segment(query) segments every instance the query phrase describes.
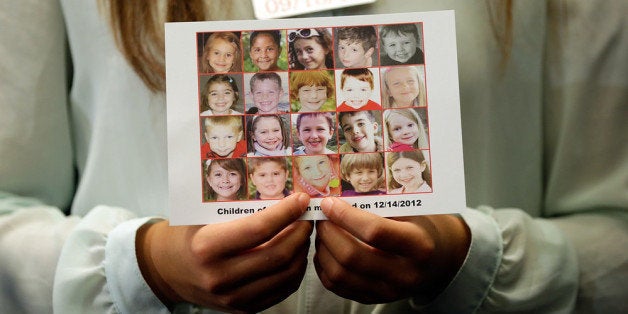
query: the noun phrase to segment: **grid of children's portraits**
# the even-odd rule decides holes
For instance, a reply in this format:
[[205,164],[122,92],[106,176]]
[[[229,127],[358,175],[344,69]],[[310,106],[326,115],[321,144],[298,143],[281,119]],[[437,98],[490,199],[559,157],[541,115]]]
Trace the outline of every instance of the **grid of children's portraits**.
[[203,182],[203,202],[270,199],[280,199],[294,192],[305,192],[314,197],[339,196],[387,195],[432,192],[428,117],[422,23],[408,23],[318,28],[251,30],[205,32],[197,33],[199,87],[200,159]]

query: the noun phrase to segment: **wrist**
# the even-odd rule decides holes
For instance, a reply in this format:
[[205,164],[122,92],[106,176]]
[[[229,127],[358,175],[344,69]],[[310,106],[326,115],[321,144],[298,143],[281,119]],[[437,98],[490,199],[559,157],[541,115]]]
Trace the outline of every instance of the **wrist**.
[[436,215],[434,216],[428,216],[437,232],[436,243],[433,260],[430,263],[431,277],[424,289],[424,296],[426,301],[430,301],[434,299],[446,289],[453,280],[464,263],[470,246],[471,238],[470,230],[462,218],[456,215]]
[[158,246],[162,243],[161,236],[169,228],[168,221],[163,220],[156,222],[148,222],[138,229],[136,237],[136,256],[140,270],[144,279],[153,292],[164,305],[170,309],[177,303],[182,301],[174,290],[170,286],[160,273],[156,263],[158,258],[155,254],[161,250]]

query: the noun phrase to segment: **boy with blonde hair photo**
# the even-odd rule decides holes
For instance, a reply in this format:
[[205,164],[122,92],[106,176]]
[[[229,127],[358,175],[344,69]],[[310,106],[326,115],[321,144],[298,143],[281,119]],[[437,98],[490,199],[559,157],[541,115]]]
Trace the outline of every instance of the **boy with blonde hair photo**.
[[204,130],[203,134],[205,142],[201,147],[201,154],[202,158],[228,158],[245,156],[247,152],[247,145],[244,139],[243,117],[238,115],[232,116],[212,116],[205,118],[203,122],[204,126]]
[[289,104],[281,102],[282,98],[284,95],[284,91],[280,74],[273,72],[259,72],[251,76],[249,82],[250,89],[249,94],[253,100],[252,104],[247,101],[247,114],[274,114],[289,111]]

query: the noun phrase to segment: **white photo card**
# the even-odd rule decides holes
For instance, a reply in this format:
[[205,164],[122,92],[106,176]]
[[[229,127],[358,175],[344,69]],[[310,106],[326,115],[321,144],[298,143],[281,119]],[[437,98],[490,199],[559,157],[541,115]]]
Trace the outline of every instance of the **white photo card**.
[[358,208],[386,217],[460,212],[466,206],[464,180],[454,14],[452,10],[418,13],[274,20],[166,23],[167,107],[170,222],[174,225],[222,222],[249,215],[265,208],[294,192],[305,192],[311,196],[310,204],[302,219],[315,220],[325,219],[319,206],[325,196],[338,196]]

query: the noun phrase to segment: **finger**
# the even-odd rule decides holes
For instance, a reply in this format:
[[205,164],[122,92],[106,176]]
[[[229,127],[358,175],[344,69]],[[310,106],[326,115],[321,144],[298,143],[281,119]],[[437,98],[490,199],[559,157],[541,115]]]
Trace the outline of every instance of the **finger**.
[[394,292],[388,284],[386,278],[363,276],[352,271],[352,268],[347,268],[337,262],[328,249],[322,242],[317,242],[316,253],[314,259],[314,265],[318,275],[324,287],[342,297],[360,302],[365,304],[380,303],[396,300],[399,294]]
[[413,290],[425,279],[425,269],[423,265],[411,256],[406,256],[376,249],[356,239],[344,230],[336,226],[331,222],[317,224],[317,237],[316,241],[317,253],[319,247],[324,247],[328,252],[336,263],[356,274],[371,280],[379,279],[388,284],[391,288],[408,291]]
[[358,209],[350,205],[346,202],[334,197],[330,197],[324,199],[321,203],[321,209],[330,221],[344,229],[357,238],[374,247],[386,251],[395,252],[399,254],[417,254],[421,255],[421,251],[431,252],[433,245],[428,236],[422,229],[410,223],[398,222]]
[[324,245],[336,262],[346,268],[350,268],[353,272],[358,272],[365,276],[376,277],[389,275],[389,271],[385,268],[394,264],[398,258],[398,255],[379,250],[359,240],[345,230],[329,222],[319,222],[317,225],[317,241]]
[[222,308],[242,310],[248,312],[257,312],[265,309],[281,301],[297,290],[304,276],[307,265],[307,260],[308,248],[302,248],[287,267],[248,283],[239,286],[231,290],[212,295],[209,300],[219,303]]
[[[359,286],[358,282],[360,281],[359,276],[356,275],[350,272],[339,263],[335,259],[324,244],[320,243],[317,243],[316,248],[316,253],[314,259],[314,263],[315,269],[324,287],[333,292],[344,290],[351,286]],[[356,294],[360,294],[362,291],[353,290]],[[370,280],[373,282],[376,280]]]
[[288,225],[297,220],[305,213],[309,200],[309,196],[304,193],[295,193],[283,199],[277,203],[267,208],[252,215],[226,223],[205,226],[198,235],[198,239],[200,247],[199,251],[213,252],[212,254],[219,252],[229,255],[253,248],[269,240],[277,234]]
[[289,267],[295,260],[296,256],[309,249],[310,235],[312,231],[312,226],[310,222],[306,221],[297,221],[289,226],[268,242],[241,254],[224,260],[223,265],[220,269],[212,274],[213,278],[209,279],[215,282],[214,289],[217,292],[226,291],[244,285],[273,273]]

